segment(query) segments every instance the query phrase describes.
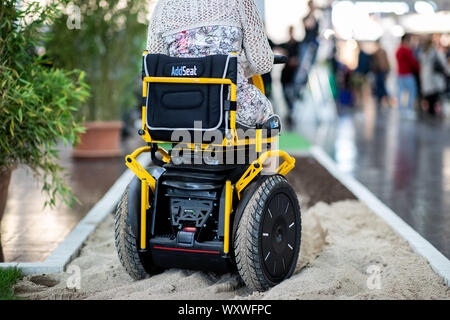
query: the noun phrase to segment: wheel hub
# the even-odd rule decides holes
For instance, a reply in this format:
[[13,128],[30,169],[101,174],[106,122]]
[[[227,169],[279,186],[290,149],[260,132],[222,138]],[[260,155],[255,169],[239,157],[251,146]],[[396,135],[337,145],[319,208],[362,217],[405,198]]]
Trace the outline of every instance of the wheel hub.
[[262,238],[262,246],[263,262],[266,272],[274,279],[282,279],[289,271],[293,261],[294,249],[297,246],[296,241],[295,215],[292,202],[287,195],[281,192],[274,195],[268,202],[266,213],[264,216]]
[[276,241],[277,243],[281,243],[283,240],[283,231],[281,227],[278,227],[276,233]]

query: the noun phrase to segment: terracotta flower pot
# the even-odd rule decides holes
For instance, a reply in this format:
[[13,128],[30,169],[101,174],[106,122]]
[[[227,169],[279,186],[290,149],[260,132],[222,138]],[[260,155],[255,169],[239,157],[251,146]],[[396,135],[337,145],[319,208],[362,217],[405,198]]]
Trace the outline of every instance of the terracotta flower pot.
[[0,223],[2,218],[6,204],[8,193],[9,184],[10,184],[11,175],[13,168],[10,167],[5,169],[0,168]]
[[123,154],[120,144],[121,140],[121,130],[123,127],[123,123],[119,121],[113,121],[109,122],[95,122],[85,123],[86,131],[85,133],[81,135],[81,142],[76,147],[73,152],[73,157],[78,158],[96,158],[117,157]]

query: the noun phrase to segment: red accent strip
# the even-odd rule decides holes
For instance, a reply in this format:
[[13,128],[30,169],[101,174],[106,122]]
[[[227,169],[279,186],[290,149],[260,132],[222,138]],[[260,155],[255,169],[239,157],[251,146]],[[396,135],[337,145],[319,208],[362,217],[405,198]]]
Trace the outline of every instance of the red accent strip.
[[220,254],[220,252],[218,251],[210,251],[198,250],[186,249],[174,248],[164,247],[154,246],[154,249],[162,249],[166,250],[181,251],[193,252],[202,253],[209,253]]

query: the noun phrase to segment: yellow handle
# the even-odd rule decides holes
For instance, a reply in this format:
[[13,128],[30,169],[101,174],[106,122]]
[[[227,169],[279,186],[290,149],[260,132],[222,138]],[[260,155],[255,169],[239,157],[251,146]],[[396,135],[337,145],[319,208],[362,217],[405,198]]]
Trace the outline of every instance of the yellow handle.
[[265,96],[265,91],[264,82],[261,75],[256,75],[252,77],[252,81],[254,86],[257,87]]

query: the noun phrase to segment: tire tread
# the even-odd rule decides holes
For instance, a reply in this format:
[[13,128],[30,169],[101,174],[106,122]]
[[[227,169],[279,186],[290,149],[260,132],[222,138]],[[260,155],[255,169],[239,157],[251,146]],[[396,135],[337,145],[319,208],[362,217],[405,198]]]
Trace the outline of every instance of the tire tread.
[[[272,190],[280,184],[287,184],[286,179],[280,175],[274,175],[265,179],[250,198],[245,208],[233,239],[235,259],[238,271],[242,279],[250,290],[257,291],[264,291],[277,284],[271,282],[264,274],[262,262],[260,258],[259,237],[259,229],[264,211],[264,206],[270,195]],[[298,211],[300,212],[298,201],[294,201]],[[298,251],[293,261],[296,262],[298,257]],[[287,277],[292,274],[294,267],[291,272]]]
[[128,187],[117,206],[115,217],[115,243],[119,259],[126,271],[134,280],[141,280],[150,277],[146,270],[139,254],[137,244],[137,238],[127,220],[128,210]]

